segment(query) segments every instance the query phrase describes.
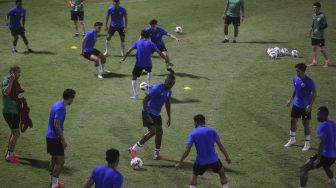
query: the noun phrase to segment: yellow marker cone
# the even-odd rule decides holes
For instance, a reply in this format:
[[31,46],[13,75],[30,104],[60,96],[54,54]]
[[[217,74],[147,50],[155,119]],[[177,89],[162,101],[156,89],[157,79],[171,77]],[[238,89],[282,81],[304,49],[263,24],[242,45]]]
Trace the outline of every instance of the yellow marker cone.
[[71,49],[77,49],[77,46],[71,46]]
[[186,86],[185,85],[184,90],[192,90],[192,88],[188,86]]

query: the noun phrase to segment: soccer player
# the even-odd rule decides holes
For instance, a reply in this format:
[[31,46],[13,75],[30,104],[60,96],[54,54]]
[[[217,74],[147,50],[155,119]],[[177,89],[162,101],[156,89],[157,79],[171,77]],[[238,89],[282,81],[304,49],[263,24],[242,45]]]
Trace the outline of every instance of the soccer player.
[[329,112],[327,107],[323,106],[318,109],[317,115],[317,119],[320,123],[317,128],[317,134],[319,138],[319,145],[317,154],[316,154],[306,161],[306,163],[301,167],[300,172],[300,187],[305,188],[308,180],[308,171],[322,167],[329,179],[328,184],[335,186],[336,184],[336,179],[333,173],[329,167],[336,161],[336,147],[335,143],[336,137],[336,125],[332,120],[328,120],[328,116]]
[[[179,42],[180,40],[175,36],[169,33],[164,29],[162,27],[158,26],[158,21],[154,19],[149,22],[150,26],[148,26],[145,30],[150,33],[149,34],[151,38],[151,40],[157,47],[168,59],[169,62],[170,60],[168,54],[168,52],[162,37],[165,36],[167,36]],[[167,64],[167,70],[172,73],[174,73],[171,66]]]
[[202,176],[208,169],[212,169],[214,172],[219,174],[221,184],[223,188],[228,188],[227,178],[226,177],[223,166],[215,150],[214,144],[216,143],[219,148],[224,155],[228,163],[231,163],[231,160],[227,152],[222,144],[218,135],[215,130],[206,126],[205,121],[205,117],[201,114],[194,116],[194,122],[195,128],[190,134],[188,138],[187,143],[186,149],[183,154],[180,160],[176,165],[177,169],[181,167],[181,164],[189,154],[193,144],[195,144],[197,152],[196,160],[193,167],[193,175],[191,176],[189,188],[196,188],[197,184],[197,179],[198,175]]
[[320,11],[321,7],[321,3],[317,2],[313,4],[313,12],[314,10],[313,18],[313,22],[311,27],[310,32],[312,47],[312,63],[309,65],[312,66],[317,65],[317,48],[320,47],[320,50],[324,57],[325,61],[325,63],[323,67],[327,68],[328,67],[332,64],[328,57],[324,47],[325,43],[324,35],[324,31],[328,26],[326,19],[326,16]]
[[102,74],[105,73],[111,73],[111,71],[107,70],[105,66],[106,60],[105,56],[98,50],[94,48],[97,38],[97,33],[99,33],[102,27],[103,23],[97,21],[94,25],[94,29],[88,31],[85,35],[82,40],[82,50],[81,55],[82,55],[87,59],[93,62],[96,69],[97,76],[99,79],[103,79]]
[[[235,43],[237,42],[238,33],[239,31],[240,21],[240,19],[243,23],[245,15],[244,4],[244,0],[228,0],[224,10],[224,16],[223,14],[224,24],[224,40],[221,42],[225,43],[229,42],[228,32],[228,28],[231,23],[234,27],[234,37],[232,42]],[[242,13],[242,15],[240,15],[240,10]]]
[[289,147],[296,143],[296,132],[298,119],[302,117],[302,123],[304,127],[305,139],[306,139],[305,144],[302,151],[308,151],[310,147],[310,127],[309,123],[311,119],[311,113],[312,107],[316,97],[316,90],[315,85],[312,79],[305,74],[307,66],[303,63],[299,63],[295,65],[296,70],[296,74],[293,79],[294,90],[290,98],[287,102],[287,106],[289,107],[294,98],[294,102],[292,108],[291,115],[291,119],[290,138],[287,144],[283,145],[286,147]]
[[89,177],[88,181],[87,182],[84,187],[85,188],[90,188],[95,184],[95,188],[121,188],[123,184],[123,176],[119,171],[118,173],[117,167],[119,163],[119,155],[120,157],[119,151],[113,148],[112,148],[106,151],[106,160],[108,164],[106,165],[102,165],[95,168],[94,169]]
[[51,179],[51,183],[50,188],[57,188],[61,187],[65,184],[59,181],[59,176],[63,168],[64,164],[64,151],[67,147],[67,143],[63,135],[64,128],[63,126],[66,116],[66,107],[71,105],[75,97],[76,92],[72,89],[66,89],[63,93],[63,100],[60,100],[54,103],[50,111],[48,127],[46,134],[47,152],[51,155],[51,159],[49,167]]
[[74,37],[78,36],[80,35],[78,25],[78,20],[80,24],[81,24],[82,28],[82,34],[84,37],[85,33],[85,26],[83,21],[84,19],[84,0],[71,0],[71,20],[74,21],[75,28],[75,32]]
[[22,0],[16,0],[16,6],[12,7],[7,13],[6,22],[6,26],[8,26],[10,30],[13,37],[14,37],[13,44],[12,52],[15,53],[17,53],[18,52],[16,48],[18,40],[18,36],[20,35],[23,40],[28,52],[32,52],[32,50],[29,46],[29,43],[27,38],[25,34],[26,11],[27,10],[22,7]]
[[164,103],[166,108],[168,118],[167,122],[167,126],[170,127],[171,123],[171,106],[170,99],[172,92],[171,90],[175,83],[175,77],[173,74],[169,74],[166,79],[164,83],[158,83],[151,88],[146,96],[143,101],[142,113],[142,117],[143,125],[148,128],[148,132],[136,143],[132,147],[128,148],[132,158],[136,157],[138,149],[146,142],[155,135],[155,143],[154,160],[166,160],[167,158],[160,155],[160,151],[163,132],[162,125],[162,119],[160,114]]
[[11,130],[8,142],[8,146],[5,158],[8,162],[14,163],[18,163],[16,155],[14,154],[14,150],[18,139],[20,135],[20,131],[19,126],[20,122],[20,118],[18,110],[18,102],[12,98],[12,94],[15,90],[14,86],[16,81],[17,82],[20,77],[21,73],[21,70],[19,66],[14,65],[10,67],[9,72],[9,76],[5,77],[2,83],[2,89],[3,111],[3,116],[6,122]]
[[[121,6],[120,5],[120,1],[118,0],[113,0],[113,6],[109,7],[107,13],[105,25],[105,30],[107,31],[108,29],[108,34],[106,40],[106,50],[104,54],[105,56],[108,55],[109,51],[111,51],[111,38],[114,34],[116,30],[119,34],[121,42],[121,56],[124,56],[125,46],[125,35],[127,31],[127,12],[125,8]],[[108,27],[109,17],[111,17],[111,20],[110,27]]]
[[165,59],[167,65],[173,66],[174,65],[170,63],[168,58],[157,48],[153,42],[149,41],[149,35],[147,31],[143,30],[140,35],[140,40],[134,42],[132,46],[129,48],[124,57],[120,62],[120,63],[124,61],[131,52],[135,49],[137,50],[136,59],[136,63],[132,72],[132,85],[134,94],[131,98],[135,100],[139,99],[138,98],[137,85],[137,78],[141,76],[143,70],[147,71],[148,86],[151,87],[152,81],[152,65],[151,54],[156,51],[163,59]]

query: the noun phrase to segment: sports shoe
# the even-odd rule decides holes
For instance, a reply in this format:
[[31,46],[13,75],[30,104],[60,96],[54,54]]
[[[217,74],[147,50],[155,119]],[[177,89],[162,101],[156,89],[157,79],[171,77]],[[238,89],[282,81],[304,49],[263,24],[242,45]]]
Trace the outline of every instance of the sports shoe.
[[103,73],[111,73],[111,71],[105,68],[104,67]]
[[97,74],[97,78],[99,79],[103,79],[102,75],[101,74]]
[[31,53],[33,52],[33,50],[29,48],[28,47],[28,52]]
[[57,186],[52,186],[51,182],[49,187],[52,188],[60,188],[65,186],[65,183],[63,181],[59,181]]
[[17,159],[15,155],[10,155],[12,156],[7,156],[6,159],[7,162],[18,164],[19,162]]
[[329,61],[331,60],[326,60],[324,66],[322,67],[327,68],[329,67],[333,64]]
[[308,151],[310,148],[310,144],[308,143],[306,143],[302,149],[302,151]]
[[307,65],[310,66],[316,66],[317,64],[317,63],[314,59],[311,64]]
[[72,37],[76,37],[80,35],[79,32],[74,33],[74,36]]
[[134,95],[134,96],[129,97],[134,100],[138,100],[138,95]]
[[237,41],[235,39],[231,42],[233,43],[236,43]]
[[12,53],[17,53],[19,52],[15,49],[12,49]]
[[125,51],[121,50],[121,57],[124,57],[124,52]]
[[106,51],[102,54],[105,56],[108,56],[108,54],[109,56],[108,51]]
[[132,159],[133,158],[137,157],[137,151],[133,149],[132,148],[131,146],[128,150],[131,155]]
[[289,139],[288,143],[285,144],[284,147],[290,147],[296,143],[295,139],[294,141],[290,140]]
[[159,155],[159,156],[154,155],[153,160],[168,160],[168,157],[163,156]]
[[221,42],[224,43],[228,43],[230,41],[227,39],[225,39]]

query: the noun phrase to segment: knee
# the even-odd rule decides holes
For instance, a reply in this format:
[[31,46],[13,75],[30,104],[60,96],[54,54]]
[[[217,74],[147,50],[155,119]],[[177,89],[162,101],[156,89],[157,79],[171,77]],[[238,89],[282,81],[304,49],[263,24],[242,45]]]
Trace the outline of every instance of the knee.
[[163,129],[162,128],[157,130],[156,131],[156,135],[158,136],[162,136],[163,134]]
[[323,47],[322,49],[321,47],[320,52],[324,53],[325,51]]
[[16,139],[20,137],[20,130],[18,129],[15,130],[14,129],[12,133],[13,135]]
[[100,60],[101,58],[101,62],[105,63],[106,61],[106,57],[103,55],[101,55]]

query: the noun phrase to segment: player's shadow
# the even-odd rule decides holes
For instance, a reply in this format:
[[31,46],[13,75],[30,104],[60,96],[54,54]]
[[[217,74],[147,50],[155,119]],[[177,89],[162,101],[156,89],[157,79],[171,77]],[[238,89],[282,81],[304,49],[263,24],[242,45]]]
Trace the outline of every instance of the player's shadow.
[[116,73],[110,72],[112,73],[107,73],[102,75],[104,79],[105,78],[118,78],[131,77],[131,75],[122,74],[118,73]]
[[98,37],[106,37],[108,35],[106,34],[97,34]]
[[[173,163],[171,164],[161,164],[163,163],[157,164],[145,164],[144,166],[152,167],[167,168],[175,168],[175,164],[179,161],[173,160],[163,160],[170,163]],[[181,168],[184,169],[189,169],[187,170],[193,169],[193,163],[189,162],[184,162],[181,164]]]
[[[26,158],[22,157],[18,157],[19,160],[21,165],[27,165],[35,168],[42,169],[49,171],[49,161],[43,161],[38,159]],[[69,167],[64,166],[62,172],[62,173],[70,175],[77,171],[77,170],[69,168]]]
[[[305,146],[303,145],[299,144],[301,145],[297,144],[293,144],[292,146],[302,148]],[[308,150],[317,151],[318,151],[318,149],[313,147],[309,147],[311,148]]]
[[[129,54],[128,57],[136,57],[136,54]],[[122,57],[124,56],[118,55],[113,55],[113,57]]]
[[31,54],[46,55],[56,55],[56,53],[48,51],[34,51],[30,52],[26,51],[24,52],[22,52],[22,54],[27,55]]
[[[200,76],[187,73],[181,73],[175,72],[174,75],[178,77],[183,77],[195,79],[203,79],[210,80],[208,77]],[[167,74],[161,74],[156,76],[160,76],[164,77],[162,76],[167,76]]]
[[289,42],[283,41],[237,41],[237,43],[241,43],[256,44],[284,44]]
[[171,103],[176,104],[191,103],[197,103],[201,101],[198,99],[191,99],[181,100],[171,97]]

